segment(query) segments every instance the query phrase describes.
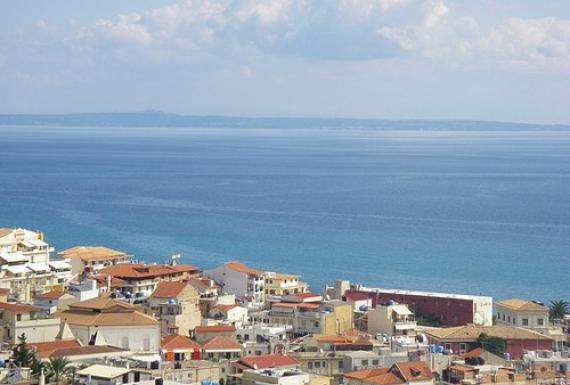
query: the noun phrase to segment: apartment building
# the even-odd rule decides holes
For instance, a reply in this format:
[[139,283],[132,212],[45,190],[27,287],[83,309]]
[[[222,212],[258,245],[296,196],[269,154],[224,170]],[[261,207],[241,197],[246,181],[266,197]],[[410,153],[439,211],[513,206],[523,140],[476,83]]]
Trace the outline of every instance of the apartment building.
[[367,313],[368,319],[368,332],[375,335],[378,334],[383,334],[389,337],[396,336],[415,336],[417,326],[414,315],[409,309],[407,305],[390,302],[390,303],[378,305]]
[[247,266],[241,262],[237,261],[229,261],[213,269],[205,271],[204,274],[217,282],[221,287],[221,291],[224,293],[234,294],[237,298],[242,297],[243,303],[253,308],[259,308],[263,307],[265,300],[265,281],[263,271],[252,268]]
[[297,275],[279,273],[266,271],[264,274],[265,284],[265,294],[268,299],[279,297],[292,294],[296,294],[308,292],[308,284],[299,280],[299,276]]
[[57,254],[61,257],[68,259],[71,265],[73,274],[81,274],[88,269],[91,273],[95,273],[104,268],[118,264],[131,262],[131,256],[124,252],[101,246],[76,246],[62,251]]
[[3,343],[13,344],[17,343],[19,335],[25,334],[26,338],[28,342],[43,342],[55,340],[60,331],[60,318],[50,318],[42,317],[41,311],[42,309],[35,306],[20,304],[0,302],[0,324],[2,340]]

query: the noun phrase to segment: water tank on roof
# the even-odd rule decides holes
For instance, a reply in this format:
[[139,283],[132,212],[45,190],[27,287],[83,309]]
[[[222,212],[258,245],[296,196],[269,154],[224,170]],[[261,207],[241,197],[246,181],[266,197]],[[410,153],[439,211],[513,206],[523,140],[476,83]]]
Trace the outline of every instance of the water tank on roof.
[[510,354],[509,352],[505,352],[504,354],[504,358],[505,360],[510,361],[511,357],[510,359]]
[[387,303],[390,307],[391,306],[399,304],[394,300],[391,299],[387,301]]
[[439,353],[443,353],[445,349],[443,345],[438,345],[436,349],[436,352]]
[[169,298],[168,300],[168,304],[172,304],[173,305],[177,303],[177,300],[174,298]]
[[362,311],[366,311],[368,308],[368,306],[363,304],[359,306],[359,310]]

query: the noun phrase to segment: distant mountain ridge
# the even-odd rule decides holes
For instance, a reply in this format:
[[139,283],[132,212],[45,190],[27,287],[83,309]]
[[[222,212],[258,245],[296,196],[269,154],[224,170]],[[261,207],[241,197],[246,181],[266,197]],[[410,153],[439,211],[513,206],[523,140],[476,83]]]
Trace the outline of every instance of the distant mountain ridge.
[[143,112],[115,112],[60,114],[0,114],[0,126],[51,126],[74,127],[103,127],[107,126],[128,127],[172,127],[205,128],[276,128],[285,129],[289,128],[340,129],[370,129],[393,130],[437,130],[448,131],[455,130],[466,131],[473,130],[479,131],[483,130],[496,131],[506,130],[519,131],[548,130],[565,131],[570,129],[570,125],[556,124],[540,124],[486,121],[466,120],[400,120],[345,118],[313,118],[291,117],[244,117],[222,116],[192,116],[167,113],[159,111],[145,111]]

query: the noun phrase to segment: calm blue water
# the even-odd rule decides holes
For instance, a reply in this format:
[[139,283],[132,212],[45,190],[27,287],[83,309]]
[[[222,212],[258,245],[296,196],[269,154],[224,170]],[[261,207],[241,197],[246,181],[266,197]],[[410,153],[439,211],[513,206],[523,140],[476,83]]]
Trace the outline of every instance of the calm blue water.
[[313,130],[115,129],[0,128],[0,225],[42,229],[58,250],[78,244],[101,244],[128,251],[143,260],[162,261],[173,253],[182,253],[186,262],[206,268],[226,259],[238,259],[265,269],[301,273],[315,288],[338,277],[377,286],[488,294],[500,298],[515,296],[545,300],[570,296],[570,133],[460,132],[394,132]]

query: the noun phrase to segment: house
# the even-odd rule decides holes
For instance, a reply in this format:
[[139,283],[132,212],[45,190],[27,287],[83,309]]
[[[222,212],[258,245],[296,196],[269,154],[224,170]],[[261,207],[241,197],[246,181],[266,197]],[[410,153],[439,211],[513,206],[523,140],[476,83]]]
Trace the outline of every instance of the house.
[[[307,298],[318,298],[310,293],[306,293],[293,296],[287,296],[283,298],[283,302],[272,303],[269,314],[271,325],[291,326],[295,335],[316,334],[340,334],[353,328],[353,313],[352,306],[345,302],[339,300],[335,300],[324,302],[307,302]],[[292,301],[294,297],[297,302],[285,302],[285,300]]]
[[58,281],[52,272],[50,266],[50,253],[54,248],[45,242],[43,233],[39,231],[32,231],[20,228],[0,228],[0,287],[10,289],[10,299],[19,302],[29,302],[35,293],[41,293],[52,288],[57,288]]
[[[201,360],[187,360],[183,361],[163,361],[160,368],[152,369],[148,371],[155,379],[162,379],[165,385],[169,385],[171,381],[180,382],[187,385],[209,385],[220,384],[226,380],[226,364],[224,363]],[[153,382],[148,385],[156,385]]]
[[99,295],[99,283],[106,286],[106,280],[104,279],[99,281],[93,277],[87,278],[80,282],[70,282],[66,288],[66,292],[72,295],[76,298],[78,302],[85,301],[91,299],[97,298]]
[[377,353],[369,351],[353,351],[351,352],[346,352],[344,355],[344,360],[343,367],[345,371],[356,371],[373,368],[376,368],[384,366],[384,359]]
[[75,336],[80,340],[83,345],[110,345],[134,351],[158,352],[160,345],[160,323],[155,319],[136,310],[134,306],[114,299],[103,297],[71,304],[68,309],[59,313],[61,320],[67,324]]
[[122,280],[122,284],[116,286],[123,294],[135,296],[148,297],[156,288],[159,282],[166,281],[179,281],[184,280],[199,274],[200,270],[195,266],[179,264],[175,265],[165,264],[134,264],[130,263],[126,264],[122,263],[99,270],[99,274]]
[[43,342],[55,340],[60,331],[60,318],[41,318],[41,308],[29,305],[12,303],[0,302],[0,325],[2,336],[2,342],[13,344],[18,342],[18,337],[24,333],[28,342]]
[[[408,305],[409,309],[417,316],[427,316],[437,318],[442,326],[459,326],[467,324],[473,324],[485,326],[491,326],[493,319],[493,297],[419,291],[395,289],[375,288],[370,288],[357,285],[359,286],[352,286],[348,291],[343,293],[344,297],[349,293],[363,293],[369,296],[372,301],[372,306],[375,307],[379,304],[386,303],[390,301],[394,301],[398,303]],[[344,289],[347,285],[341,285]]]
[[535,331],[519,327],[503,325],[485,326],[469,325],[446,328],[436,328],[425,330],[429,342],[444,346],[446,350],[459,354],[463,354],[472,350],[477,347],[477,340],[480,335],[484,333],[490,337],[498,337],[504,339],[505,343],[505,352],[509,354],[511,358],[516,359],[522,358],[524,351],[536,349],[547,350],[551,350],[553,346],[553,339]]
[[268,384],[277,385],[310,385],[310,375],[297,369],[259,369],[255,370],[247,370],[242,373],[241,382],[244,385],[270,385]]
[[264,355],[249,355],[241,358],[233,363],[240,373],[245,370],[270,369],[298,369],[300,365],[296,359],[290,356],[282,354],[268,354]]
[[333,335],[318,335],[313,337],[316,342],[319,350],[326,351],[331,351],[335,352],[340,351],[372,351],[374,348],[374,341],[365,337],[360,335],[339,335],[335,334]]
[[135,382],[147,381],[151,379],[150,374],[140,371],[140,370],[96,364],[80,370],[75,373],[81,383],[92,385],[120,385]]
[[189,336],[192,330],[201,323],[201,315],[199,307],[199,296],[197,291],[185,281],[162,281],[157,284],[156,288],[148,299],[148,305],[153,313],[160,321],[162,335],[175,334],[181,334]]
[[535,330],[544,333],[549,327],[549,308],[540,302],[513,298],[496,302],[496,324],[518,326]]
[[185,336],[173,334],[172,335],[168,335],[162,338],[161,343],[161,352],[164,357],[165,361],[173,361],[175,362],[189,360],[201,360],[201,346],[196,342]]
[[206,341],[202,345],[202,357],[207,360],[218,361],[225,359],[232,359],[240,357],[243,349],[241,344],[240,344],[233,338],[221,335],[219,335]]
[[244,345],[245,355],[265,355],[273,353],[276,354],[281,354],[285,353],[288,342],[286,336],[287,332],[287,328],[280,326],[254,325],[242,327],[236,330],[236,339]]
[[408,336],[415,337],[417,326],[414,315],[405,304],[399,304],[392,302],[384,304],[379,304],[373,309],[369,310],[367,314],[368,318],[368,332],[374,335],[383,334],[389,337],[398,336]]
[[[124,349],[108,345],[100,345],[96,346],[90,345],[82,346],[56,349],[42,356],[41,360],[44,362],[48,362],[51,358],[63,357],[67,358],[72,364],[77,366],[87,364],[85,363],[100,362],[112,359],[120,359],[131,353]],[[40,358],[37,353],[35,357]]]
[[265,283],[263,271],[251,268],[238,261],[226,262],[215,268],[204,272],[205,275],[211,278],[221,285],[222,292],[236,295],[236,297],[244,297],[251,306],[255,308],[259,308],[263,307],[265,299]]
[[526,351],[523,356],[523,361],[526,365],[529,371],[535,379],[544,379],[553,378],[557,376],[562,377],[570,378],[570,355],[566,352],[556,352],[544,350],[539,350],[535,351]]
[[211,325],[209,326],[197,326],[194,330],[194,337],[197,342],[202,343],[213,338],[217,336],[223,336],[231,338],[235,338],[236,327],[232,325]]
[[372,307],[372,300],[367,293],[355,292],[347,292],[344,296],[344,300],[352,305],[354,311],[364,311]]
[[398,385],[402,384],[427,385],[432,385],[434,382],[433,374],[425,362],[399,362],[394,364],[388,368],[367,369],[363,370],[348,372],[344,374],[344,384],[349,385]]
[[217,304],[210,312],[210,316],[217,320],[229,321],[232,325],[237,326],[242,326],[248,323],[248,309],[244,307],[234,304]]
[[272,298],[279,297],[291,294],[296,294],[308,292],[308,284],[299,280],[299,276],[296,275],[265,271],[264,273],[265,289],[265,294],[267,298]]
[[47,315],[54,314],[58,310],[63,310],[67,309],[68,305],[78,301],[76,297],[63,291],[52,291],[45,293],[41,294],[37,294],[33,299],[33,304],[41,309],[43,313]]
[[131,263],[131,256],[124,252],[101,246],[76,246],[62,251],[57,254],[61,257],[70,260],[72,274],[81,275],[85,270],[95,273],[104,268],[118,264],[127,263]]
[[34,352],[37,359],[43,359],[47,357],[54,352],[61,349],[81,347],[81,343],[77,340],[72,338],[73,339],[56,340],[41,342],[27,342],[26,347]]

